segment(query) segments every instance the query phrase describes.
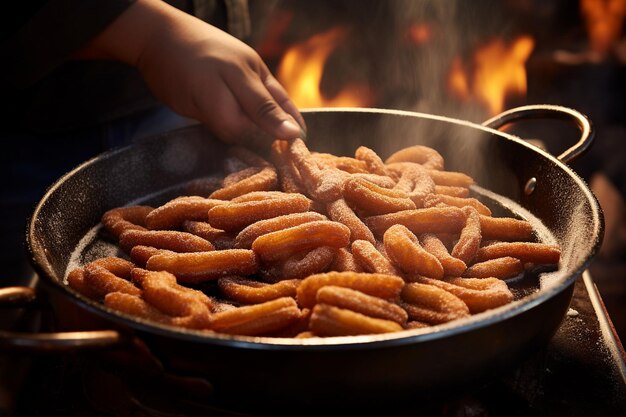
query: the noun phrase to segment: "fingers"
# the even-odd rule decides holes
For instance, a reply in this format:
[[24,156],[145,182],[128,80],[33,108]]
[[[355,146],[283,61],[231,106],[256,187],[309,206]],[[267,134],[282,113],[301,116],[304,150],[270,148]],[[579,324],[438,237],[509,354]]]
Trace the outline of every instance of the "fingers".
[[290,139],[301,137],[304,130],[304,121],[296,108],[289,99],[286,92],[270,74],[265,65],[261,63],[257,68],[248,67],[241,68],[241,71],[234,71],[224,76],[229,88],[244,112],[252,121],[275,138]]
[[[248,117],[231,91],[225,84],[221,84],[215,88],[210,95],[203,95],[198,98],[196,103],[200,121],[207,125],[213,134],[223,141],[230,144],[245,144],[248,146],[259,148],[265,148],[269,146],[276,137],[262,129]],[[216,107],[215,103],[220,103]]]
[[[294,103],[292,102],[287,93],[280,83],[268,72],[263,81],[267,89],[272,96],[283,110],[290,114],[298,123],[302,129],[302,133],[306,133],[306,124],[304,119]],[[304,139],[306,138],[302,137],[300,138]]]

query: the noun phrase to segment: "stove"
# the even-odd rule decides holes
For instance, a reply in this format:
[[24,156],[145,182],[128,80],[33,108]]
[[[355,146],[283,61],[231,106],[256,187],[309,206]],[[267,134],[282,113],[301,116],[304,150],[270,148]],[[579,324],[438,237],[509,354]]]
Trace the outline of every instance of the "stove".
[[[452,417],[547,416],[587,417],[594,416],[626,416],[626,355],[590,274],[586,271],[575,285],[574,293],[568,313],[550,343],[515,368],[481,386],[471,387],[440,400],[375,411],[375,415]],[[300,409],[282,413],[272,410],[224,409],[212,394],[210,382],[152,371],[142,374],[130,373],[124,363],[104,360],[100,353],[26,356],[17,354],[0,358],[0,416],[39,416],[62,415],[66,417],[91,416],[260,416],[319,414],[320,410],[311,411]],[[50,326],[39,321],[36,327]],[[372,414],[364,410],[358,410],[360,414]]]

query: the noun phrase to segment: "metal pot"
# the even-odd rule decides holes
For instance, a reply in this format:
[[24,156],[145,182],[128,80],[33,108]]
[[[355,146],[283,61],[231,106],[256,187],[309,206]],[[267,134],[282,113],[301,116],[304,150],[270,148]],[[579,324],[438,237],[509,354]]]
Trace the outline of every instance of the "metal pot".
[[[320,109],[304,111],[311,149],[338,154],[351,154],[361,144],[376,150],[383,158],[397,149],[419,143],[434,147],[445,157],[446,169],[467,172],[483,187],[504,196],[517,214],[533,216],[562,248],[562,261],[557,272],[543,284],[541,289],[512,304],[425,331],[418,329],[389,334],[327,339],[279,339],[222,335],[208,336],[198,332],[159,325],[120,314],[82,296],[64,284],[63,279],[77,245],[84,262],[98,249],[98,239],[85,246],[85,237],[106,210],[149,196],[147,201],[159,204],[175,196],[179,185],[189,180],[219,172],[226,147],[199,125],[168,133],[147,141],[104,154],[81,165],[58,180],[38,203],[29,225],[27,238],[29,254],[64,329],[78,332],[31,335],[0,332],[0,347],[26,351],[124,347],[137,340],[170,372],[207,378],[214,386],[216,399],[228,403],[303,405],[343,404],[371,406],[434,395],[489,380],[547,344],[562,320],[570,302],[574,282],[588,266],[600,246],[603,234],[603,217],[597,201],[584,182],[565,164],[585,151],[593,139],[591,124],[583,115],[571,109],[543,105],[514,109],[480,125],[449,118],[417,113],[375,109]],[[581,141],[557,158],[514,136],[495,130],[506,123],[530,117],[556,117],[575,121],[581,132]],[[32,290],[12,289],[11,300],[32,299]]]

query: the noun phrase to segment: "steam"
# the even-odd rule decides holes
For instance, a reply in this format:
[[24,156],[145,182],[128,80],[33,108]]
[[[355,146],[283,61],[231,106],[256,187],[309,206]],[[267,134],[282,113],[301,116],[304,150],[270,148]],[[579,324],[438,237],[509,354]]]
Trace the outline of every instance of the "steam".
[[393,18],[392,24],[396,31],[405,30],[413,25],[426,25],[432,33],[428,42],[424,42],[419,45],[408,45],[409,52],[400,48],[394,47],[397,39],[402,39],[403,33],[396,33],[389,37],[389,45],[387,49],[391,56],[382,61],[390,63],[392,72],[390,76],[398,84],[398,88],[407,88],[415,93],[414,101],[410,103],[404,103],[406,109],[421,112],[452,116],[454,113],[445,82],[445,75],[449,71],[451,62],[459,53],[461,49],[461,43],[459,39],[459,28],[455,21],[458,11],[457,2],[431,2],[403,0],[389,3],[392,8]]
[[[479,123],[491,117],[487,105],[473,98],[465,101],[451,93],[448,81],[454,62],[472,64],[472,54],[485,42],[495,36],[510,38],[510,19],[506,19],[499,7],[487,2],[391,0],[383,2],[366,0],[361,2],[347,0],[307,2],[273,0],[268,2],[251,3],[253,29],[252,46],[266,53],[264,58],[284,85],[297,106],[305,108],[343,106],[395,109],[438,115]],[[420,143],[428,144],[438,149],[449,147],[449,127],[444,123],[425,123],[412,126],[411,131],[391,125],[382,125],[372,134],[385,138],[384,142],[376,145],[382,157],[388,155],[402,147]],[[484,152],[469,135],[465,140],[456,140],[453,152],[463,154],[463,167],[471,160],[471,167],[475,172],[491,163],[484,160]],[[321,54],[312,45],[316,37],[338,30],[345,30],[344,35],[337,44],[330,45],[331,39],[319,47],[326,48],[327,53]],[[293,51],[298,45],[305,46],[306,54],[295,54],[301,61],[291,63],[292,72],[287,77],[281,70],[287,68],[285,58],[294,56]],[[356,101],[344,100],[346,93],[358,91],[351,86],[366,86],[368,94],[351,94]],[[311,64],[303,59],[322,55],[325,62]],[[313,77],[303,71],[305,67],[318,69]],[[311,100],[311,80],[318,84]],[[300,86],[292,82],[299,78]]]

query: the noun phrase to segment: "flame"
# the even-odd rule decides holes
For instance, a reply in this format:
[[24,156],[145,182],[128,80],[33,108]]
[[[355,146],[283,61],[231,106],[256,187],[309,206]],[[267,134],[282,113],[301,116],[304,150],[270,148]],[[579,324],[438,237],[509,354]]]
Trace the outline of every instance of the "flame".
[[433,37],[433,29],[430,24],[424,23],[415,23],[410,25],[408,29],[408,36],[411,41],[417,45],[425,44],[431,41]]
[[295,45],[288,49],[278,66],[277,73],[277,79],[284,86],[293,102],[300,108],[313,107],[366,107],[373,103],[373,94],[367,86],[355,84],[346,85],[332,98],[323,97],[320,87],[326,61],[341,40],[345,38],[346,32],[343,28],[337,27],[316,35],[301,43]]
[[458,56],[452,60],[451,69],[448,78],[448,84],[453,94],[463,101],[469,100],[470,96],[470,90],[465,68],[462,61]]
[[503,111],[507,95],[514,94],[525,95],[527,88],[527,84],[525,64],[534,48],[534,40],[529,36],[524,35],[517,38],[509,45],[499,38],[493,40],[478,49],[474,54],[472,63],[471,80],[469,71],[460,58],[454,58],[448,77],[448,85],[453,94],[463,101],[475,100],[485,105],[491,115],[495,115]]
[[586,27],[590,40],[592,50],[603,56],[607,54],[613,45],[620,37],[623,24],[626,13],[626,0],[581,0],[580,5],[580,9],[585,19]]

